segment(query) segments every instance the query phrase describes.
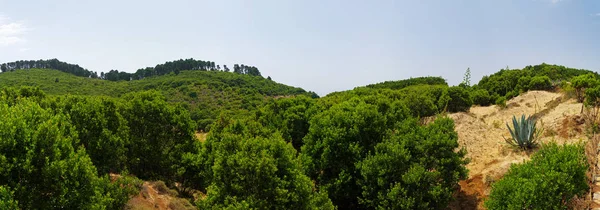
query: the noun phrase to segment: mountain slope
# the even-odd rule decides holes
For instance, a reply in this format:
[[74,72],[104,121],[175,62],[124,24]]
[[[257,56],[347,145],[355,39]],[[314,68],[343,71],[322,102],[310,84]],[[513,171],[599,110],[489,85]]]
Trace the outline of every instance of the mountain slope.
[[45,69],[27,69],[4,73],[0,74],[0,87],[30,86],[38,87],[49,95],[63,95],[67,94],[78,95],[119,97],[129,93],[153,89],[159,91],[171,102],[182,102],[189,109],[193,119],[198,123],[198,129],[205,130],[211,124],[221,111],[227,111],[236,115],[244,115],[266,101],[269,97],[306,94],[317,98],[316,94],[309,93],[302,89],[281,84],[261,77],[217,71],[182,71],[178,74],[170,74],[131,81],[112,81],[80,77],[55,70]]

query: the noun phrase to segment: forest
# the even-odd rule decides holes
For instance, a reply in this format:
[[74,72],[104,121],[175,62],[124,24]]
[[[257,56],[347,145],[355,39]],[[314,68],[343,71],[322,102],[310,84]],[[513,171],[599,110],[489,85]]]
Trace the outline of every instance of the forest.
[[[469,68],[461,85],[451,86],[442,77],[421,77],[380,83],[329,94],[321,98],[313,92],[277,83],[262,76],[256,67],[235,64],[232,71],[225,65],[191,59],[168,62],[129,73],[114,71],[98,74],[78,66],[54,60],[20,61],[3,64],[0,76],[0,177],[0,209],[135,209],[126,203],[141,191],[143,181],[161,181],[189,206],[199,209],[446,209],[454,199],[460,182],[469,176],[467,152],[459,143],[454,121],[447,113],[468,112],[472,106],[507,106],[506,101],[530,90],[567,91],[574,93],[577,100],[592,108],[600,106],[600,76],[595,72],[556,65],[543,64],[517,69],[502,69],[472,85]],[[568,209],[572,199],[587,193],[589,179],[586,175],[588,168],[583,145],[544,144],[538,145],[530,161],[512,165],[508,173],[494,184],[484,206],[488,209]],[[515,136],[515,149],[529,150]],[[598,124],[592,124],[591,129],[599,130]],[[206,134],[206,138],[198,138],[198,133]]]

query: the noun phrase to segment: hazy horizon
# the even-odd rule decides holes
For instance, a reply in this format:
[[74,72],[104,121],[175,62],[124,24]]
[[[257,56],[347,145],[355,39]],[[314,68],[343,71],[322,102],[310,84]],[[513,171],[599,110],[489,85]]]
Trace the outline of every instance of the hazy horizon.
[[600,41],[600,1],[553,0],[493,1],[384,1],[372,2],[350,1],[255,1],[251,3],[243,1],[219,1],[215,2],[195,1],[111,1],[83,3],[76,1],[0,1],[0,63],[18,60],[34,60],[56,58],[62,61],[77,64],[92,71],[106,72],[112,69],[129,72],[173,60],[191,58],[229,65],[237,63],[257,66],[265,77],[270,76],[278,82],[316,92],[320,95],[375,83],[421,76],[443,76],[452,86],[460,82],[466,69],[470,67],[473,82],[504,67],[517,68],[545,63],[599,71]]

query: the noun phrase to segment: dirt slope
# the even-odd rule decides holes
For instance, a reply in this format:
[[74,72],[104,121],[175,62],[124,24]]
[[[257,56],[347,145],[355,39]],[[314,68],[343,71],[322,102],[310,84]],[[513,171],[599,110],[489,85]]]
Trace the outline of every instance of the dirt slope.
[[542,91],[531,91],[509,100],[504,110],[496,106],[480,107],[472,107],[468,113],[455,113],[449,115],[455,122],[457,132],[459,136],[459,144],[467,150],[467,157],[472,161],[466,166],[469,170],[469,179],[460,182],[462,190],[456,195],[459,201],[452,204],[452,209],[482,209],[482,201],[489,193],[489,184],[503,176],[513,163],[519,163],[529,159],[529,153],[515,150],[506,144],[504,138],[509,138],[510,136],[505,123],[511,123],[513,115],[519,117],[523,114],[538,116],[538,128],[544,128],[544,133],[541,142],[555,141],[559,143],[571,143],[587,140],[582,131],[582,126],[578,116],[582,105],[572,100],[563,100],[561,94]]
[[148,210],[152,209],[165,210],[181,210],[196,209],[190,202],[185,199],[178,197],[177,191],[167,188],[164,183],[159,181],[160,182],[144,182],[141,189],[139,194],[128,201],[126,205],[125,209],[134,210]]

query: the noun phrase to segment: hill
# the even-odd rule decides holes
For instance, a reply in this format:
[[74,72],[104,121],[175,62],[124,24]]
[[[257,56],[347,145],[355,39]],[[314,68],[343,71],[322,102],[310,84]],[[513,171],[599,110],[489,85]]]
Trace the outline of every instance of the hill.
[[51,69],[24,69],[0,74],[0,88],[5,87],[34,86],[38,87],[49,95],[76,95],[120,97],[128,93],[149,90],[158,90],[166,97],[167,101],[174,103],[183,103],[189,110],[193,120],[197,122],[199,130],[208,130],[210,125],[223,110],[236,115],[244,115],[265,102],[269,98],[280,96],[299,95],[309,95],[313,97],[319,97],[315,94],[307,92],[303,89],[284,85],[262,77],[218,71],[182,71],[178,74],[171,73],[165,75],[145,78],[140,80],[126,81],[113,81],[82,77]]
[[[476,208],[503,209],[507,206],[523,209],[544,205],[544,209],[570,209],[590,191],[588,184],[597,162],[593,159],[598,151],[590,137],[600,130],[597,115],[600,105],[600,82],[594,73],[586,70],[560,71],[561,67],[544,65],[516,70],[503,70],[472,86],[468,81],[457,86],[449,86],[438,76],[387,82],[335,93],[319,98],[301,89],[280,84],[245,71],[253,68],[239,66],[236,73],[199,69],[187,71],[171,71],[166,66],[184,64],[180,61],[145,71],[149,76],[132,80],[130,76],[116,72],[96,78],[72,75],[68,72],[45,69],[11,69],[0,76],[0,113],[4,116],[0,128],[0,174],[0,208],[44,209],[56,206],[71,209],[142,207],[156,206],[167,209],[173,206],[201,208],[314,209],[409,209],[472,209]],[[504,126],[513,116],[523,114],[534,117],[512,124],[522,135],[510,135]],[[194,131],[207,129],[211,132],[194,135]],[[20,89],[13,86],[35,86]],[[507,88],[514,82],[520,86]]]
[[508,171],[512,164],[521,163],[530,159],[531,153],[515,150],[505,143],[504,138],[509,138],[510,134],[506,128],[506,123],[510,123],[512,116],[529,115],[534,115],[538,117],[538,126],[544,132],[540,138],[541,143],[553,142],[575,144],[588,139],[584,132],[584,115],[580,113],[582,104],[573,99],[565,98],[562,94],[544,91],[529,91],[506,102],[508,107],[504,108],[495,105],[487,106],[474,106],[467,112],[449,114],[456,124],[456,130],[458,134],[458,143],[467,150],[467,156],[471,161],[466,166],[469,171],[469,179],[459,182],[465,197],[460,197],[458,203],[454,203],[453,209],[483,209],[483,200],[489,196],[492,183],[502,178]]

